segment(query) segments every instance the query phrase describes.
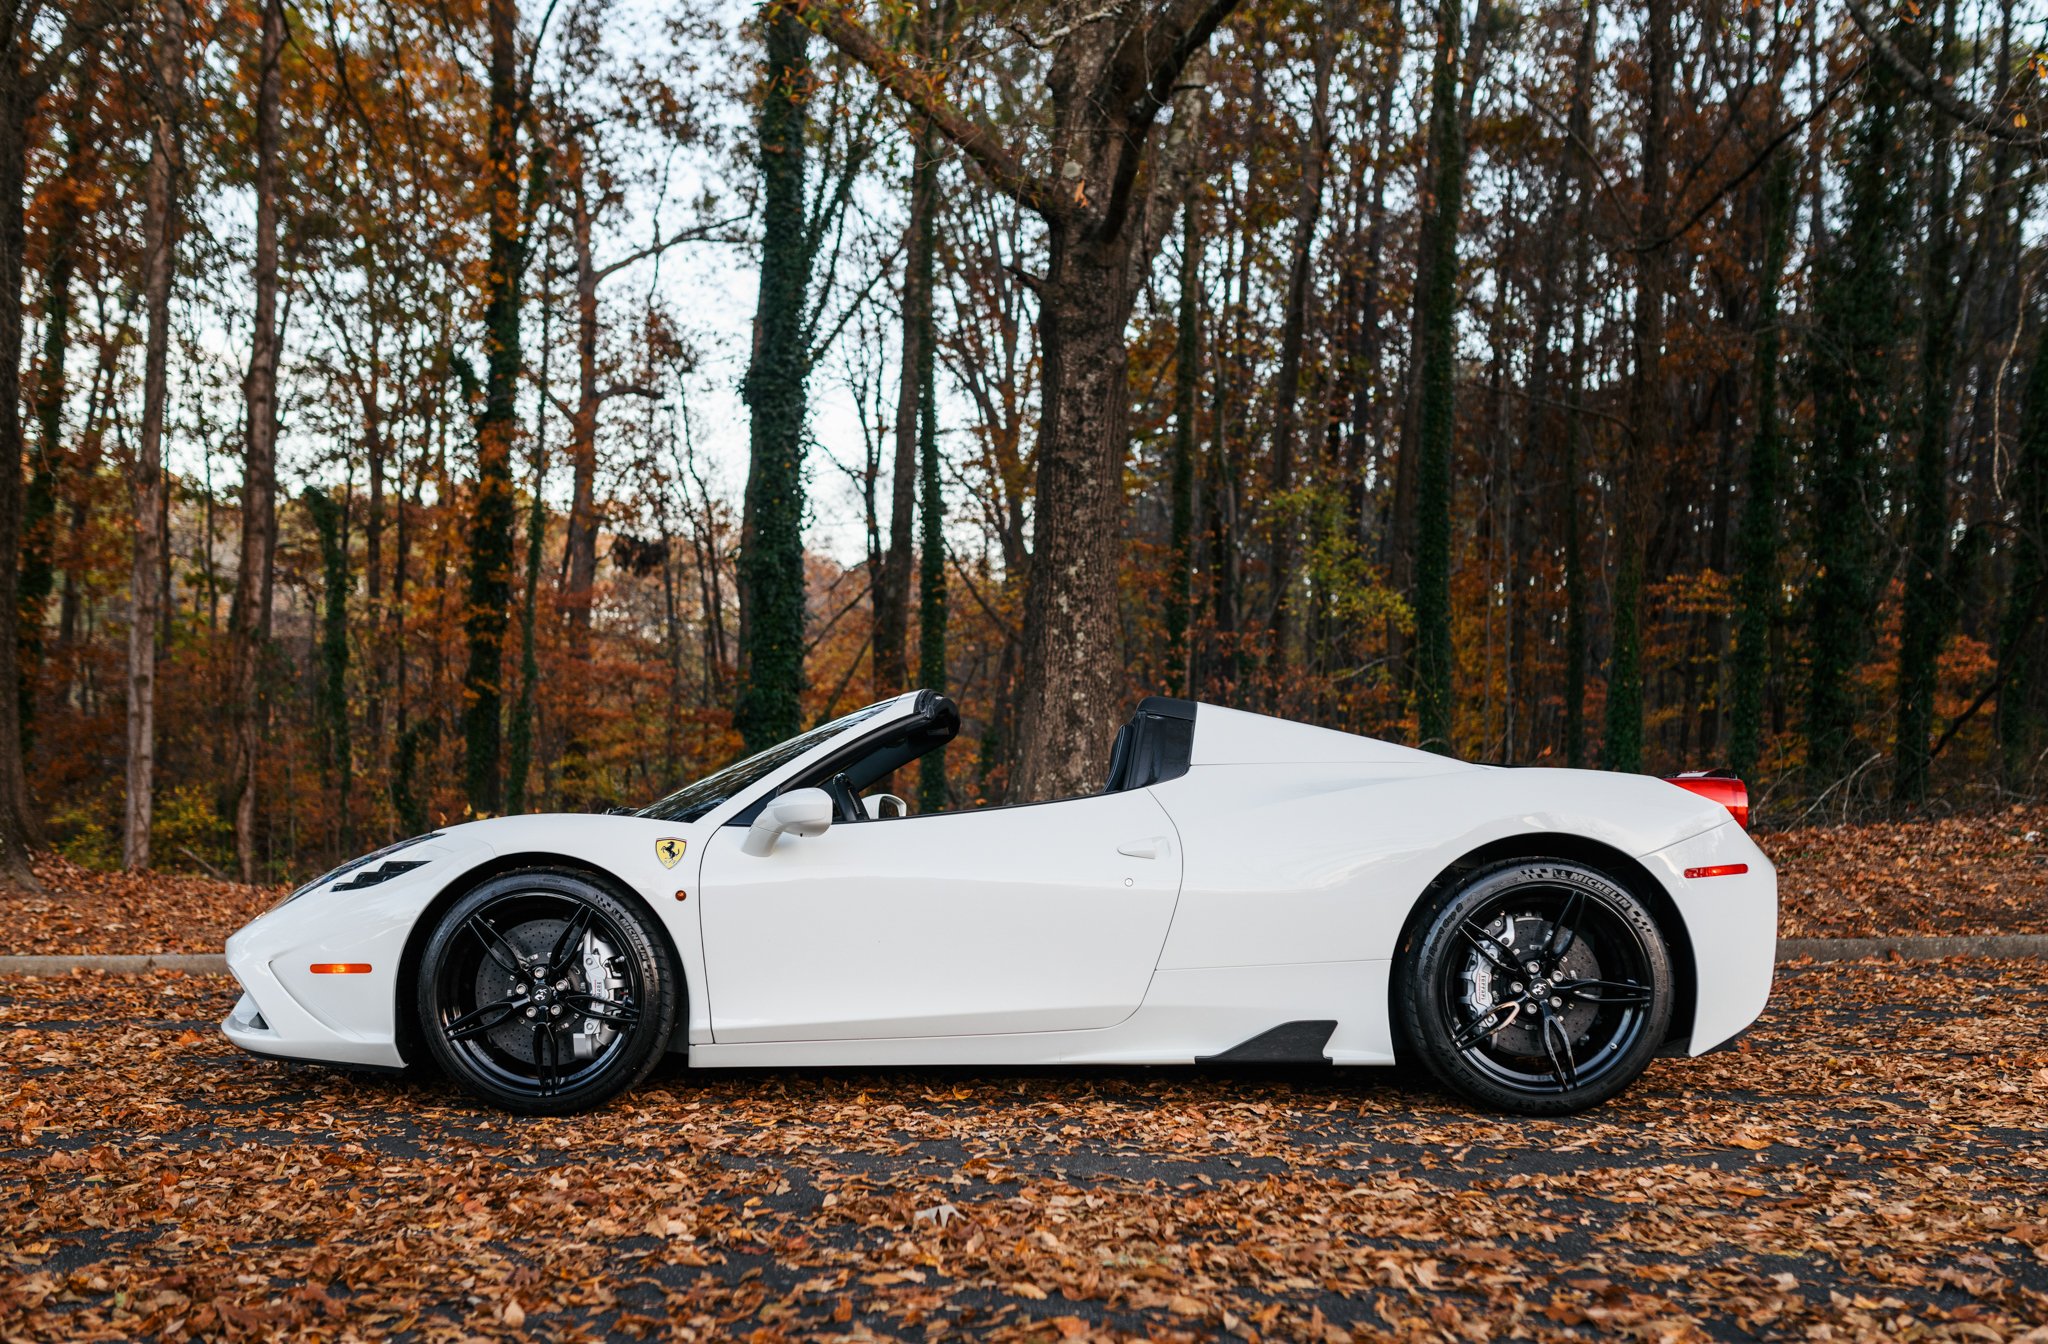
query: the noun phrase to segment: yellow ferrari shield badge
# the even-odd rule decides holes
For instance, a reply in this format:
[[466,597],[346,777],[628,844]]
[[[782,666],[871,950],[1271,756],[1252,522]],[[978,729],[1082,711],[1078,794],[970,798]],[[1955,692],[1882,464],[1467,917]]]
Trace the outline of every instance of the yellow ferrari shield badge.
[[655,849],[657,857],[664,867],[670,869],[674,868],[686,851],[686,841],[680,838],[666,837],[655,842]]

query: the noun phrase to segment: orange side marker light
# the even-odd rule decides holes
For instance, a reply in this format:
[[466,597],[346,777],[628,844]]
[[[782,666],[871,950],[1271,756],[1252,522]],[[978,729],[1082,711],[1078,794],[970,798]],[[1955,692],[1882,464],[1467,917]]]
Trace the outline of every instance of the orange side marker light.
[[1685,871],[1684,876],[1688,879],[1696,879],[1746,874],[1749,870],[1747,863],[1734,863],[1690,868]]
[[688,898],[687,891],[678,889],[675,893],[675,900],[679,902],[686,901]]
[[314,963],[309,968],[312,974],[369,974],[373,968],[367,963],[339,963]]

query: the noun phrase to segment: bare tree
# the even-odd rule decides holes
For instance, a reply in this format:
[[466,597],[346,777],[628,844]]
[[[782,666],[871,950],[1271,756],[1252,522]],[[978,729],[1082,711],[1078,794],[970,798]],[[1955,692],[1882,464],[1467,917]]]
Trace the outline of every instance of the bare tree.
[[279,337],[276,313],[278,278],[278,173],[280,60],[286,34],[282,0],[265,0],[262,24],[259,80],[255,122],[255,300],[251,360],[244,386],[246,413],[245,465],[239,569],[231,610],[231,706],[235,735],[230,792],[234,799],[236,851],[242,881],[256,881],[256,803],[261,744],[260,663],[269,634],[276,527],[275,494]]
[[155,84],[150,101],[151,152],[145,184],[143,286],[146,320],[142,419],[130,482],[133,505],[127,679],[127,766],[123,864],[131,871],[149,868],[155,761],[155,681],[159,619],[164,598],[164,539],[160,522],[168,502],[161,444],[167,397],[167,364],[182,162],[182,108],[185,78],[186,14],[184,0],[162,0],[148,45]]

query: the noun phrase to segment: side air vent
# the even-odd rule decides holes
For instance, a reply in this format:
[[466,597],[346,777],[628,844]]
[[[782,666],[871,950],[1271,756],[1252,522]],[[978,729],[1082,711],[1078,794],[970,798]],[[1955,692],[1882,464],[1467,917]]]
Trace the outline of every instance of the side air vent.
[[425,861],[389,860],[374,868],[363,869],[333,887],[333,891],[350,891],[372,887],[425,865]]

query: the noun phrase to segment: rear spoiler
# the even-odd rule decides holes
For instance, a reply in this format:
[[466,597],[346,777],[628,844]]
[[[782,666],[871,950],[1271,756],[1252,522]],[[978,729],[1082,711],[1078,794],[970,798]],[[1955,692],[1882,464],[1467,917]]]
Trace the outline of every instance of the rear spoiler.
[[1749,800],[1746,785],[1743,781],[1724,771],[1689,771],[1667,778],[1663,781],[1685,789],[1726,808],[1737,823],[1747,830],[1749,823]]

